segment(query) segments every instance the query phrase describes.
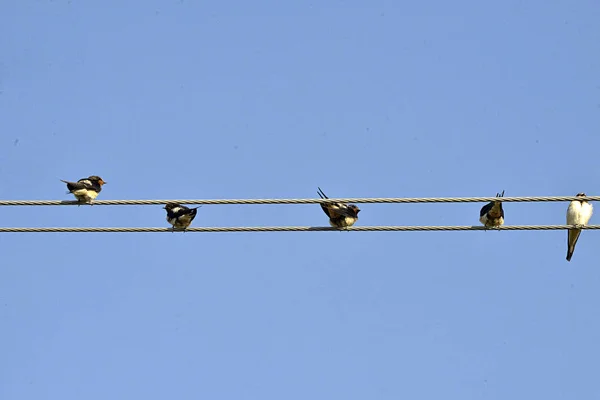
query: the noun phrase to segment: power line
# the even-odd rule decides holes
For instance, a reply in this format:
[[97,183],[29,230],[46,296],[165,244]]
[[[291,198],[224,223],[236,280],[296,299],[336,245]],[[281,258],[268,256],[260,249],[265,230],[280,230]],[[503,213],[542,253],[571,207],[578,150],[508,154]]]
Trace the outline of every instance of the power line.
[[[79,232],[100,233],[165,232],[172,232],[171,228],[161,227],[0,227],[0,233],[74,233]],[[339,230],[331,227],[284,226],[280,227],[272,226],[274,227],[192,227],[187,229],[186,232],[295,232],[318,231],[337,231]],[[482,226],[360,226],[348,228],[348,231],[467,231],[478,231],[487,230]],[[505,231],[528,230],[562,230],[574,228],[576,226],[566,225],[516,225],[512,226],[503,226],[499,228],[487,228],[488,231],[504,230]],[[587,230],[596,230],[600,229],[600,225],[589,225],[580,228]]]
[[[526,197],[505,197],[501,198],[493,197],[451,197],[429,198],[365,198],[311,199],[210,199],[150,200],[100,200],[94,201],[93,205],[163,205],[170,202],[182,204],[213,205],[270,204],[315,204],[336,202],[353,203],[455,203],[488,202],[498,200],[504,202],[542,202],[565,201],[582,200],[582,197],[568,196],[530,196]],[[47,206],[70,205],[88,205],[74,201],[45,200],[0,200],[0,206]],[[600,201],[600,196],[588,196],[583,199],[590,201]]]

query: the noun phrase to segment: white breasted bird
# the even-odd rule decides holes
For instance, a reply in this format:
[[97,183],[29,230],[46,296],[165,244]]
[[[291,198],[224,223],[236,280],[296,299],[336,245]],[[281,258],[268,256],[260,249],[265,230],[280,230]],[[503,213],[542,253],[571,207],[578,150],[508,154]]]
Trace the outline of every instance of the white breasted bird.
[[196,216],[197,212],[197,208],[202,207],[191,208],[175,203],[167,203],[164,208],[166,210],[167,214],[166,220],[173,226],[173,230],[178,229],[185,231],[189,227]]
[[[498,200],[489,203],[482,207],[480,211],[480,221],[486,228],[495,227],[499,227],[504,224],[504,212],[502,206],[502,202]],[[501,193],[497,193],[496,197],[500,198],[504,196],[504,191]]]
[[[355,224],[358,219],[358,214],[360,210],[356,205],[337,202],[329,203],[321,203],[320,205],[324,212],[329,218],[330,225],[335,228],[340,229],[348,228]],[[320,188],[318,188],[318,193],[321,199],[329,199]]]
[[[582,197],[582,199],[572,201],[568,207],[566,221],[567,219],[567,225],[583,226],[587,225],[593,213],[593,206],[585,199],[586,195],[585,193],[578,193],[575,197]],[[576,244],[581,233],[581,229],[568,229],[568,248],[566,260],[570,261],[574,252]]]
[[73,182],[62,180],[61,181],[67,184],[67,188],[75,197],[79,202],[91,204],[101,191],[103,185],[107,183],[103,179],[98,176],[93,175],[87,178],[83,178],[77,181],[78,182]]

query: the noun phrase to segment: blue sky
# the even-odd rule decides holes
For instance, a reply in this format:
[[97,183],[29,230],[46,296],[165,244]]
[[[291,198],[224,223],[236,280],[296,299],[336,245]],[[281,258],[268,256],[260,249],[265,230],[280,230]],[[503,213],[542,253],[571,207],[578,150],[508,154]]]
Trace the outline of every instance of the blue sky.
[[[255,198],[315,198],[318,185],[331,197],[402,197],[491,196],[504,189],[507,196],[597,194],[600,105],[600,5],[595,1],[416,2],[368,1],[102,1],[20,1],[0,4],[0,199],[71,199],[60,179],[74,180],[96,173],[108,182],[98,199]],[[566,231],[478,232],[366,232],[126,234],[0,234],[0,399],[366,399],[530,399],[597,398],[599,280],[595,231],[583,232],[571,263],[566,262]],[[117,207],[0,207],[1,226],[167,226],[161,206]],[[328,225],[319,205],[239,206],[202,206],[193,226]],[[358,225],[476,225],[481,204],[362,205]],[[563,224],[567,203],[510,203],[505,206],[507,224]]]

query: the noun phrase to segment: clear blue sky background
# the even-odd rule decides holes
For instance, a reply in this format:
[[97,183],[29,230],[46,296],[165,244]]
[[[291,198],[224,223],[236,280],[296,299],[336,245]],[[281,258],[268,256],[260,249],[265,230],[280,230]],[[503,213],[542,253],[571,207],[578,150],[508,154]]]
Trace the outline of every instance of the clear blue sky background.
[[[600,60],[600,6],[597,1],[401,1],[359,0],[337,1],[22,1],[2,1],[0,9],[0,199],[72,199],[59,179],[75,180],[96,173],[108,181],[99,199],[232,198],[315,198],[318,185],[331,197],[491,196],[504,189],[507,196],[599,194]],[[566,232],[478,232],[388,233],[356,232],[181,234],[0,234],[0,399],[499,399],[599,399],[597,375],[600,357],[598,232],[583,232],[571,264],[566,261]],[[167,226],[161,206],[119,207],[0,207],[1,226]],[[193,226],[328,225],[319,205],[279,206],[204,206]],[[358,225],[477,225],[481,204],[464,204],[386,205],[363,204]],[[505,206],[507,224],[564,224],[567,203],[512,203]]]

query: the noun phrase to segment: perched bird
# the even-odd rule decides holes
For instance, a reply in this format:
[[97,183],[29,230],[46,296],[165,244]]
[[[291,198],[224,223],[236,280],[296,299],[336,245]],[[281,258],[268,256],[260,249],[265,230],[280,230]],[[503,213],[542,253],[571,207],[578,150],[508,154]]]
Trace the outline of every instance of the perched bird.
[[179,229],[183,229],[184,231],[189,227],[196,216],[197,210],[200,206],[195,208],[191,208],[175,203],[167,203],[163,209],[166,209],[167,215],[166,219],[173,227],[173,232],[176,228]]
[[[325,213],[329,218],[330,225],[335,228],[341,229],[351,227],[358,219],[358,214],[361,210],[355,205],[335,202],[333,203],[320,203],[321,207]],[[318,193],[321,199],[329,199],[320,188],[318,188]]]
[[[480,211],[480,221],[486,228],[493,227],[498,227],[504,224],[504,213],[501,201],[496,200],[489,203],[482,207]],[[504,196],[504,190],[501,194],[497,193],[496,197],[500,198]]]
[[[570,203],[567,212],[567,225],[584,226],[588,223],[593,213],[593,206],[586,200],[575,200]],[[581,233],[581,229],[568,229],[568,249],[566,258],[567,262],[571,260],[576,244]],[[575,197],[586,197],[586,193],[578,193]]]
[[103,185],[107,183],[103,179],[98,176],[90,176],[87,178],[83,178],[77,181],[78,182],[73,182],[62,180],[61,181],[67,184],[67,188],[76,198],[80,202],[91,204],[101,191]]

